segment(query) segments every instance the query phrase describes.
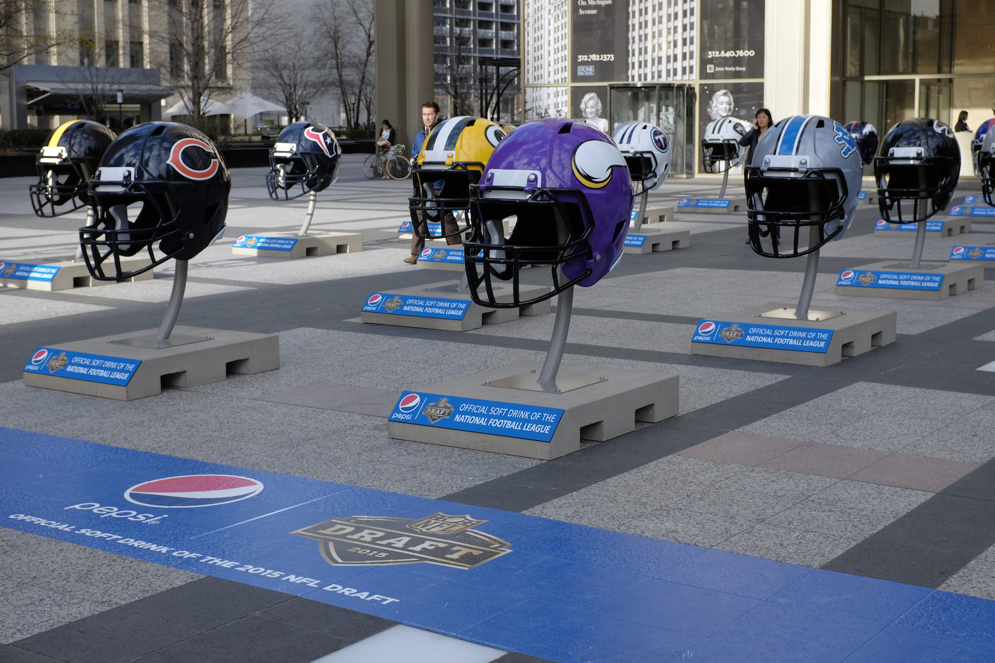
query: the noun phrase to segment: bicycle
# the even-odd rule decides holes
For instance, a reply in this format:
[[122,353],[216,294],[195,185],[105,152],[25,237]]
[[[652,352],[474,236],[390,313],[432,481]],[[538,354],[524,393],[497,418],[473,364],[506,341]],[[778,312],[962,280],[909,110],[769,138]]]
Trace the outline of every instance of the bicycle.
[[411,169],[408,160],[402,156],[405,145],[400,144],[391,147],[388,151],[377,154],[370,155],[364,163],[364,175],[369,179],[380,178],[402,180],[410,177]]

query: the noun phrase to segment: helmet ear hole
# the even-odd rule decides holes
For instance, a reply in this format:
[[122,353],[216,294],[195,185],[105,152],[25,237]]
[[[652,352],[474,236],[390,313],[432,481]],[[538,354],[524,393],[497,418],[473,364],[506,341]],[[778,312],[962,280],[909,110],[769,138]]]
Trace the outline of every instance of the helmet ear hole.
[[219,205],[217,204],[213,204],[205,209],[203,220],[203,225],[209,225],[211,221],[217,212]]

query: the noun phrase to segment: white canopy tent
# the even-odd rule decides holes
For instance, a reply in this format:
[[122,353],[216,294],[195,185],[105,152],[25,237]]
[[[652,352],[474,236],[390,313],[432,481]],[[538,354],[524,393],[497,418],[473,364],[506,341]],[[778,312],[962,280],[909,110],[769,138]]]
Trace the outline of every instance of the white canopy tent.
[[267,101],[248,92],[243,92],[224,104],[225,106],[232,115],[246,119],[249,119],[258,114],[264,112],[286,112],[286,108],[281,105]]
[[[202,113],[206,116],[231,114],[231,111],[225,105],[213,100],[209,100],[206,105],[206,112]],[[164,119],[177,115],[190,115],[191,113],[186,104],[186,100],[182,100],[163,112],[162,115]]]

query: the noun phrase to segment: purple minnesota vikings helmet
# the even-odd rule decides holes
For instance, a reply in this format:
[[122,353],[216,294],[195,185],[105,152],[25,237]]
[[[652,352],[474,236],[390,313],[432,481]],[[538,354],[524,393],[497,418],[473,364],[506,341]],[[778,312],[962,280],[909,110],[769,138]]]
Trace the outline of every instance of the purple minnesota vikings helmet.
[[[524,124],[499,143],[488,161],[479,184],[471,190],[471,222],[474,236],[465,245],[465,265],[474,303],[493,308],[511,308],[543,301],[575,285],[591,286],[605,276],[622,256],[633,200],[627,164],[618,148],[603,132],[582,122],[565,119],[546,119]],[[519,272],[525,266],[548,266],[551,270],[551,292],[523,302],[519,295]],[[512,282],[513,298],[497,302],[494,279]]]

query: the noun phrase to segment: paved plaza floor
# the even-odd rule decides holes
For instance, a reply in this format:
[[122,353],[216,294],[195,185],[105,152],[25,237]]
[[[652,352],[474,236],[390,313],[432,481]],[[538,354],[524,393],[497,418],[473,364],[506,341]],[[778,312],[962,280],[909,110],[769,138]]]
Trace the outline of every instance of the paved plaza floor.
[[[691,248],[626,257],[603,282],[577,290],[564,363],[680,374],[680,415],[549,462],[388,438],[387,419],[402,390],[545,356],[554,316],[537,316],[461,333],[360,323],[360,310],[370,293],[445,280],[452,274],[407,266],[408,240],[398,238],[412,184],[362,179],[360,154],[344,157],[338,182],[319,196],[312,229],[362,232],[363,252],[291,261],[231,255],[238,235],[299,229],[307,199],[278,204],[267,199],[262,169],[234,170],[227,236],[192,261],[179,325],[279,335],[281,369],[124,402],[25,387],[20,372],[37,347],[157,327],[170,295],[173,267],[166,263],[148,281],[48,292],[0,287],[0,465],[0,584],[0,662],[241,661],[387,660],[376,646],[433,652],[425,661],[786,661],[995,661],[995,368],[995,290],[995,268],[969,293],[933,301],[836,295],[839,271],[878,260],[909,259],[914,237],[874,237],[877,207],[861,204],[850,232],[824,249],[812,308],[865,308],[897,311],[897,342],[826,368],[691,355],[691,338],[699,320],[754,306],[793,306],[801,286],[805,260],[765,260],[746,246],[746,215],[679,211],[667,226],[691,231]],[[91,490],[124,468],[143,481],[207,471],[258,478],[273,513],[319,499],[342,500],[339,510],[307,506],[295,528],[339,517],[433,513],[466,514],[489,523],[479,527],[511,546],[499,559],[468,570],[429,564],[359,569],[353,583],[381,597],[370,601],[304,583],[284,587],[212,567],[78,537],[39,523],[70,507],[58,491]],[[84,213],[40,220],[31,213],[27,177],[0,180],[0,263],[73,253]],[[946,260],[954,246],[995,242],[995,218],[975,219],[971,235],[927,239],[924,260]],[[718,194],[719,179],[669,180],[650,200],[661,203]],[[293,536],[285,553],[329,569],[313,540]],[[262,513],[249,512],[259,542],[271,536]],[[955,198],[980,193],[980,184],[965,182]],[[92,527],[112,533],[112,521],[93,515]],[[348,581],[329,575],[321,579],[342,589]],[[215,534],[206,522],[190,538]],[[729,194],[743,193],[735,176]]]

